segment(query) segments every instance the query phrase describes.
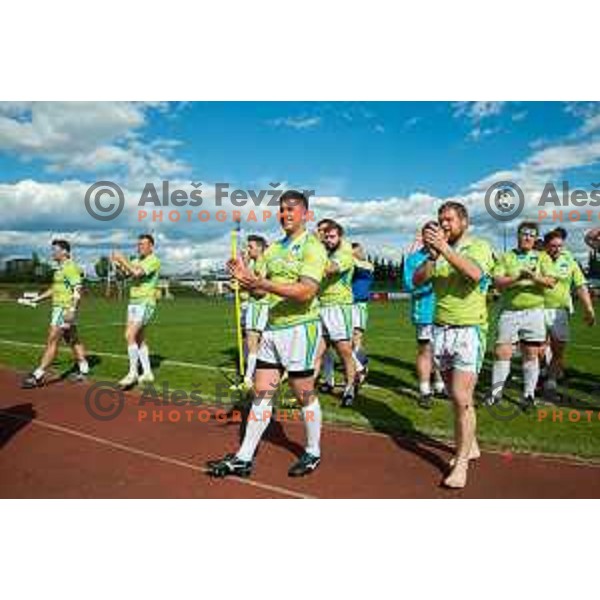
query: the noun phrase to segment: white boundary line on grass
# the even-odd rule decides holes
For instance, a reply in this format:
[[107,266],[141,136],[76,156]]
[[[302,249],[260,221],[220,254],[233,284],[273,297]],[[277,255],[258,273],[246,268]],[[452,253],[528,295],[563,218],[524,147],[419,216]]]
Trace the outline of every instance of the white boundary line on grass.
[[[209,469],[191,463],[152,452],[149,452],[138,448],[86,433],[73,429],[37,419],[33,419],[30,424],[97,443],[114,449],[119,450],[153,460],[207,474]],[[232,477],[229,481],[234,481],[238,483],[298,499],[313,499],[316,497],[274,485],[263,483],[255,480]],[[0,414],[4,412],[0,408]]]
[[[220,372],[224,371],[232,373],[237,370],[227,367],[218,367],[201,363],[195,363],[166,359],[160,364],[168,366],[176,366]],[[37,343],[16,341],[17,340],[0,339],[0,344],[9,345],[20,347],[44,349],[46,345]],[[128,356],[113,353],[101,352],[90,350],[90,354],[100,356],[124,360],[129,360]],[[390,390],[371,384],[366,383],[363,387],[385,392],[389,392]],[[60,347],[59,351],[65,353],[70,351],[68,348]]]
[[[180,361],[164,360],[161,364],[174,366],[178,366],[216,371],[222,371],[235,372],[235,369],[224,367],[218,367],[211,365],[207,365],[199,363],[192,363]],[[0,339],[0,344],[41,349],[45,348],[44,344],[4,339]],[[98,352],[91,350],[89,354],[100,356],[125,360],[128,360],[128,356],[112,353],[102,352]],[[58,350],[63,353],[71,351],[67,348],[62,347]]]

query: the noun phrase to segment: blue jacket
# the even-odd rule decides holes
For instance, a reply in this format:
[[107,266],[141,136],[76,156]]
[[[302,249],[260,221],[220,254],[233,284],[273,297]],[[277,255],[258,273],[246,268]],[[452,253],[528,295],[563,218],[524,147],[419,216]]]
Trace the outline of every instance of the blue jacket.
[[360,302],[368,302],[369,300],[370,291],[374,277],[374,268],[372,264],[367,261],[355,260],[352,283],[353,298],[355,303]]
[[434,320],[435,308],[435,296],[431,282],[429,282],[421,286],[415,287],[413,283],[413,278],[414,274],[418,269],[427,259],[428,254],[423,248],[405,257],[403,272],[403,279],[404,289],[411,293],[411,316],[413,324],[423,325],[432,324]]

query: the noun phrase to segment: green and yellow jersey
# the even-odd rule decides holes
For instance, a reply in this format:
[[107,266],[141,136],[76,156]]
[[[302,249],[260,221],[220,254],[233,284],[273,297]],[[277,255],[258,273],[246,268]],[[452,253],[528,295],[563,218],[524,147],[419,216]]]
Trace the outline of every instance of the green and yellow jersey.
[[[535,250],[531,250],[526,252],[514,249],[501,256],[493,271],[493,277],[518,277],[523,270],[529,270],[537,275],[549,276],[549,266],[546,259],[544,259],[545,253]],[[544,286],[527,279],[517,281],[512,285],[502,291],[501,301],[502,309],[507,310],[524,310],[544,307]]]
[[[252,259],[249,261],[248,266],[252,272],[256,275],[260,277],[266,277],[266,265],[264,257],[264,253],[256,260]],[[249,298],[249,302],[261,305],[269,305],[271,300],[269,293],[260,297],[254,297],[250,294],[248,294]]]
[[82,282],[82,269],[73,260],[69,259],[60,263],[57,269],[54,273],[52,287],[51,286],[52,296],[52,306],[68,309],[74,308],[74,294],[77,287],[81,286]]
[[571,291],[587,283],[585,276],[579,265],[571,253],[567,251],[563,251],[554,261],[547,253],[543,256],[548,265],[548,275],[556,280],[555,287],[544,289],[544,307],[550,309],[566,309],[571,310],[572,306]]
[[489,285],[489,277],[494,263],[493,252],[489,243],[476,237],[468,236],[461,240],[453,247],[453,251],[475,263],[482,270],[482,276],[479,282],[475,282],[468,278],[458,271],[441,255],[435,263],[432,282],[436,299],[435,324],[460,326],[477,325],[486,325],[488,320],[487,303],[486,298]]
[[328,263],[335,265],[338,271],[330,275],[326,275],[321,284],[319,299],[321,306],[353,304],[352,279],[354,268],[354,259],[351,245],[347,240],[342,240],[338,248],[334,252],[327,253]]
[[148,304],[155,305],[159,293],[158,288],[161,263],[158,257],[153,253],[142,259],[138,258],[131,260],[131,265],[135,267],[141,267],[144,273],[141,277],[135,279],[130,289],[130,302],[133,304]]
[[[320,284],[323,278],[327,259],[327,254],[322,244],[311,234],[306,231],[298,237],[294,239],[287,237],[270,245],[264,254],[263,276],[276,283],[291,284],[299,281],[303,278],[309,278]],[[272,294],[270,294],[269,328],[282,328],[319,320],[318,301],[316,297],[307,302],[298,302]]]

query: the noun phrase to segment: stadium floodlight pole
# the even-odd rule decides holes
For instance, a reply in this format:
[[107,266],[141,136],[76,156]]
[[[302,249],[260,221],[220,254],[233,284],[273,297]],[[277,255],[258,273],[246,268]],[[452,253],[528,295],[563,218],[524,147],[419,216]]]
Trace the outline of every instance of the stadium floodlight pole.
[[[235,281],[233,286],[234,292],[235,320],[238,357],[239,378],[243,378],[245,372],[243,346],[243,340],[241,322],[241,312],[240,289],[239,282]],[[241,240],[241,219],[235,219],[235,227],[231,233],[231,259],[236,260],[238,256],[238,250]]]

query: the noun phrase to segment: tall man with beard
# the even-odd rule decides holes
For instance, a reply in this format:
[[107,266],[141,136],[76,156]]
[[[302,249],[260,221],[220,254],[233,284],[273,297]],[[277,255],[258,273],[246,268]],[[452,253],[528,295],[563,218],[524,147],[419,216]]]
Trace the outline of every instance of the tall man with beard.
[[434,319],[433,342],[434,362],[442,374],[455,411],[455,455],[451,462],[451,471],[443,482],[447,487],[461,488],[466,485],[469,460],[480,456],[476,438],[476,415],[474,407],[474,390],[484,357],[488,317],[486,298],[488,277],[493,265],[493,250],[486,241],[467,234],[469,219],[467,209],[463,204],[451,201],[442,205],[438,212],[438,224],[433,224],[425,228],[422,241],[429,252],[429,259],[414,273],[413,282],[415,286],[421,286],[431,279],[437,300]]
[[355,397],[355,384],[356,368],[353,353],[353,303],[352,280],[354,268],[354,258],[351,244],[344,237],[344,230],[337,222],[333,222],[325,231],[323,243],[327,252],[328,260],[319,296],[321,321],[323,328],[323,335],[317,355],[316,373],[319,373],[321,362],[329,344],[334,347],[343,363],[345,376],[345,386],[342,398],[342,406],[347,407],[351,406]]

